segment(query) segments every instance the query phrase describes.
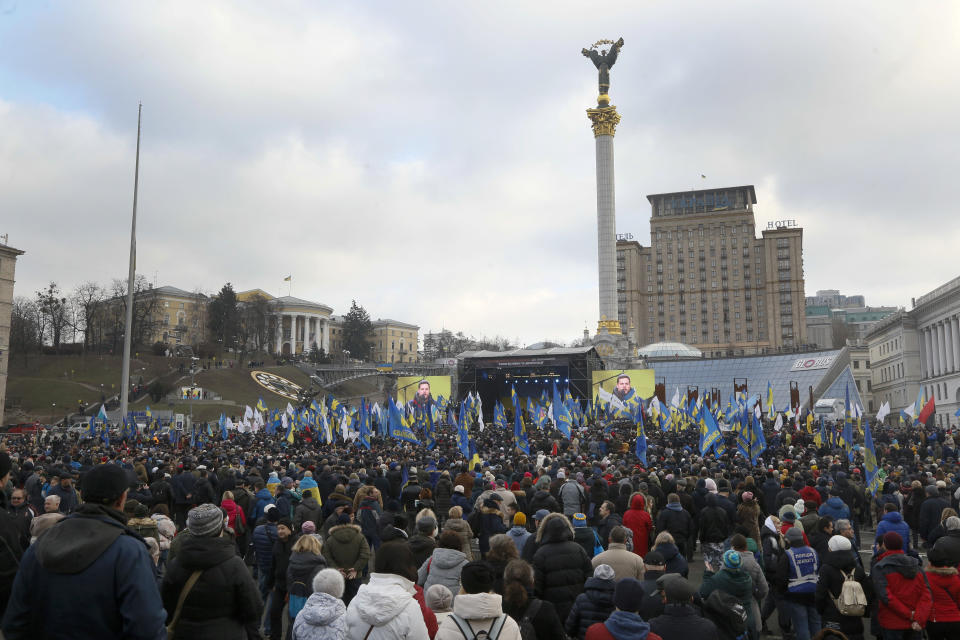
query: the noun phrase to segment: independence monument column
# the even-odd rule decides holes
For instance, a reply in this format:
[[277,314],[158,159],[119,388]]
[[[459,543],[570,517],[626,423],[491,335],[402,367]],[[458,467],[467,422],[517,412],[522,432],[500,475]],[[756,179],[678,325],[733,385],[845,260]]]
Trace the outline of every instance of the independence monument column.
[[[591,122],[595,138],[597,189],[598,264],[599,272],[599,308],[600,316],[597,331],[600,342],[607,342],[607,349],[598,349],[602,355],[612,355],[612,343],[620,340],[602,340],[603,334],[620,337],[621,333],[618,317],[618,309],[616,285],[616,237],[614,179],[614,153],[613,140],[616,126],[621,120],[615,106],[610,104],[609,89],[609,70],[614,64],[625,41],[621,38],[617,41],[601,40],[590,47],[582,50],[582,54],[593,62],[599,72],[599,92],[596,108],[587,109],[587,114]],[[607,45],[610,49],[599,49]]]

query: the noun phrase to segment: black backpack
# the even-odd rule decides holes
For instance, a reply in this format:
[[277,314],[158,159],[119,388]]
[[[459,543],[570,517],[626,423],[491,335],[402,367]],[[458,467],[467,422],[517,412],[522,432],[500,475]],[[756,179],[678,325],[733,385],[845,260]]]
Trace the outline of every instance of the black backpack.
[[521,640],[539,640],[532,621],[539,612],[543,600],[535,599],[530,602],[519,623],[520,634]]
[[703,604],[703,610],[706,615],[717,627],[720,640],[745,640],[747,636],[747,623],[748,615],[746,609],[736,597],[719,589],[715,589],[706,599]]

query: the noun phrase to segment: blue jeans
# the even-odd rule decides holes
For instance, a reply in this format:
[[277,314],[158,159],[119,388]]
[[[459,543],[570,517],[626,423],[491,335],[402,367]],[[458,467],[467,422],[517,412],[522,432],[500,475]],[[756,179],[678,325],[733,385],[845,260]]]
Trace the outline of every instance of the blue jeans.
[[264,605],[264,611],[266,612],[264,624],[264,631],[266,635],[269,635],[271,630],[271,625],[269,613],[270,610],[269,603],[272,591],[267,585],[268,573],[261,570],[258,577],[258,586]]
[[920,632],[917,632],[910,629],[899,629],[895,630],[885,629],[881,629],[881,634],[882,640],[909,640],[918,639],[921,637]]
[[787,599],[784,602],[785,608],[790,617],[796,640],[810,640],[810,638],[821,630],[821,621],[820,616],[814,606],[805,604]]

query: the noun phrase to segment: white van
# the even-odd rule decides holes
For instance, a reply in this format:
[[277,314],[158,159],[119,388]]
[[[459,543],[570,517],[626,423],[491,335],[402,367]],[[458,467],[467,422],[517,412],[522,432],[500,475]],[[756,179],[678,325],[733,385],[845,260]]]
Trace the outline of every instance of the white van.
[[818,422],[821,417],[825,419],[834,421],[843,419],[845,406],[844,400],[839,398],[822,398],[816,402],[814,409],[815,418]]

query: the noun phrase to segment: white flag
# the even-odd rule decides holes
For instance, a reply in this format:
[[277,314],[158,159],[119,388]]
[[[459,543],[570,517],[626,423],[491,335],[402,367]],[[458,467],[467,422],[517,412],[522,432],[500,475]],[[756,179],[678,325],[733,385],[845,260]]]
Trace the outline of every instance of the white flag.
[[677,387],[674,394],[671,399],[670,404],[672,407],[679,408],[680,402],[680,395],[679,388]]
[[288,402],[286,409],[286,413],[291,415],[292,417],[295,413],[295,411],[291,404]]
[[478,392],[476,396],[476,400],[478,417],[479,429],[481,433],[484,428],[483,417],[482,404],[482,400]]
[[782,428],[783,424],[783,415],[779,413],[778,412],[774,426],[774,430],[779,432]]
[[890,408],[889,401],[882,403],[877,413],[876,418],[877,422],[882,422],[886,416],[890,414]]
[[232,430],[236,428],[230,417],[227,417],[225,421],[225,426],[228,431]]
[[762,414],[759,403],[757,403],[754,408],[754,415],[755,415],[757,419],[761,419],[762,415]]

